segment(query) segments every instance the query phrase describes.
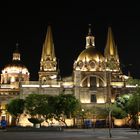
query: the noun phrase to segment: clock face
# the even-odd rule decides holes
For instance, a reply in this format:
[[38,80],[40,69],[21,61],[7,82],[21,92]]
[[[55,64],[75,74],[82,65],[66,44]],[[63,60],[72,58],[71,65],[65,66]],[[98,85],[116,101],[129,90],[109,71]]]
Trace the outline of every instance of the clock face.
[[91,68],[95,68],[95,62],[94,61],[90,61],[89,63]]

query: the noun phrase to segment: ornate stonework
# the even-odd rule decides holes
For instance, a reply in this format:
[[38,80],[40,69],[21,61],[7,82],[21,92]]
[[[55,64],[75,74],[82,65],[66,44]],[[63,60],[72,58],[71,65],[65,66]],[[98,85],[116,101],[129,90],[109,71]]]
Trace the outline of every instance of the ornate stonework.
[[39,82],[40,81],[44,83],[50,80],[54,80],[57,79],[57,73],[58,75],[57,67],[57,63],[55,55],[54,46],[52,34],[51,28],[49,25],[47,32],[44,44],[43,43],[42,54],[40,64],[39,78]]

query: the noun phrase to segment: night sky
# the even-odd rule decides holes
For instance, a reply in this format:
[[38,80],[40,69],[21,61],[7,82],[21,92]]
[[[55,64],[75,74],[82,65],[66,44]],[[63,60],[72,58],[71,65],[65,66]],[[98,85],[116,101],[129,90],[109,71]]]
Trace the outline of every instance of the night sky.
[[43,4],[34,6],[32,5],[21,4],[14,6],[10,6],[10,4],[5,6],[1,5],[0,14],[0,71],[7,64],[12,60],[12,54],[16,47],[16,43],[19,42],[19,48],[21,55],[21,59],[24,64],[28,69],[30,73],[31,80],[38,80],[38,74],[40,63],[42,48],[43,43],[46,35],[47,29],[48,24],[51,24],[52,28],[54,43],[55,51],[57,59],[59,59],[59,63],[60,71],[62,76],[67,76],[72,74],[74,60],[76,60],[81,51],[85,48],[85,38],[88,32],[88,24],[91,24],[92,33],[95,38],[95,43],[96,49],[103,53],[106,44],[107,32],[108,27],[111,26],[118,49],[122,69],[126,75],[129,69],[131,75],[135,78],[140,78],[140,15],[140,11],[138,5],[117,5],[116,6],[114,2],[113,6],[102,6],[90,5],[86,6],[86,4],[81,6],[77,5],[62,6],[54,5],[58,7],[46,5],[43,6]]

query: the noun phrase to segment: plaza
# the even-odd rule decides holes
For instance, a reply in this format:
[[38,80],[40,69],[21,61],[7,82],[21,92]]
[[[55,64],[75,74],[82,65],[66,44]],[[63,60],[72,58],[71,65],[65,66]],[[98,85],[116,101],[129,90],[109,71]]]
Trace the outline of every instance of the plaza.
[[64,129],[64,131],[40,131],[40,129],[38,129],[38,132],[31,132],[27,131],[19,132],[12,132],[4,131],[0,130],[0,140],[36,140],[71,140],[69,139],[78,140],[102,140],[100,139],[106,140],[110,139],[117,140],[139,140],[140,138],[140,134],[137,133],[137,131],[129,128],[112,128],[111,132],[112,136],[112,138],[109,138],[109,133],[108,128],[94,128],[96,129],[90,128],[92,129]]

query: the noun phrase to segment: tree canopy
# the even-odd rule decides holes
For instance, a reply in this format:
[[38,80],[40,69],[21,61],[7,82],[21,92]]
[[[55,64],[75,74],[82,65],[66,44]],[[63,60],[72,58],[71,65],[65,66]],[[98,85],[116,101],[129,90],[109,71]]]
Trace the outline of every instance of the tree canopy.
[[13,118],[12,121],[12,125],[16,125],[18,123],[20,115],[22,114],[24,110],[24,106],[25,102],[23,99],[12,99],[7,105],[7,111],[11,114]]

